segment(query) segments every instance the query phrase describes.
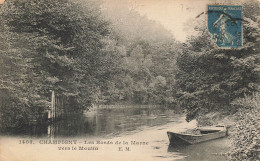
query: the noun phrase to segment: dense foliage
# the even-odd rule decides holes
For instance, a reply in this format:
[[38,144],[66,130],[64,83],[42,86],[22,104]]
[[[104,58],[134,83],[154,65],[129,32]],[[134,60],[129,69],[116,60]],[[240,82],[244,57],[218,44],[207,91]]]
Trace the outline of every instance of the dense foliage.
[[238,112],[236,114],[236,121],[237,121],[232,139],[233,139],[233,143],[234,147],[233,147],[230,155],[232,161],[248,160],[252,161],[259,160],[260,158],[260,153],[259,155],[260,147],[260,97],[259,93],[256,93],[251,96],[247,96],[244,98],[238,99],[231,104],[237,108],[240,108]]
[[201,26],[201,23],[205,24],[202,19],[197,19],[198,23],[196,27],[199,36],[194,36],[189,39],[188,44],[185,45],[183,53],[178,58],[177,63],[179,70],[176,76],[177,88],[176,96],[182,108],[183,106],[187,111],[187,120],[193,119],[199,114],[203,114],[214,111],[235,112],[236,110],[230,104],[238,98],[244,97],[244,95],[250,95],[254,92],[259,91],[259,66],[259,54],[260,50],[259,45],[259,31],[260,33],[259,25],[259,21],[256,19],[249,13],[252,9],[257,10],[259,9],[259,5],[252,5],[256,3],[249,2],[243,5],[244,20],[243,21],[243,31],[244,43],[242,48],[238,49],[232,49],[228,50],[216,48],[210,35],[207,31],[206,27]]
[[[122,49],[126,54],[118,58],[118,56],[110,57],[110,59],[118,60],[118,64],[115,68],[110,68],[109,71],[105,71],[103,77],[107,78],[101,89],[102,89],[102,98],[105,103],[126,103],[149,104],[165,104],[172,101],[169,99],[172,98],[171,93],[171,87],[174,82],[173,72],[170,71],[168,67],[172,66],[174,63],[174,58],[167,58],[166,54],[171,57],[174,56],[173,52],[169,53],[163,49],[157,49],[161,48],[156,45],[147,43],[143,41],[139,41],[133,45],[133,49],[128,49],[132,47],[122,46],[118,49]],[[172,46],[164,46],[168,49],[172,50]],[[146,50],[151,50],[146,53],[145,49]],[[157,54],[160,53],[161,55]]]
[[130,10],[126,3],[122,2],[118,2],[115,6],[111,5],[107,5],[103,12],[105,16],[111,23],[112,28],[113,28],[111,36],[113,41],[110,40],[107,51],[110,51],[109,59],[116,61],[113,68],[109,68],[109,72],[105,69],[104,75],[107,81],[102,87],[102,94],[104,102],[112,104],[116,103],[147,104],[171,104],[174,100],[172,96],[172,88],[174,85],[174,72],[176,68],[176,57],[179,51],[177,44],[172,37],[169,31],[165,30],[162,26],[150,20],[146,17],[140,15],[136,10]]
[[85,3],[78,1],[59,0],[55,1],[51,0],[29,1],[11,0],[4,3],[1,7],[1,34],[1,99],[0,103],[1,125],[10,126],[18,126],[26,123],[33,118],[37,120],[37,116],[49,107],[50,101],[51,90],[55,90],[59,94],[64,96],[72,106],[70,106],[71,109],[87,107],[90,103],[92,95],[96,89],[97,79],[96,71],[101,67],[100,58],[104,44],[102,41],[109,32],[108,23],[100,17],[100,12],[96,5],[91,2]]

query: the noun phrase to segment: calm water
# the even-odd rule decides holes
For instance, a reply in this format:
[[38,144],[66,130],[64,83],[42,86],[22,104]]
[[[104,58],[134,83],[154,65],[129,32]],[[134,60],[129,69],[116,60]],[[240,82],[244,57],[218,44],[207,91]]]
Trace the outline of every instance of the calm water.
[[[187,123],[184,116],[179,114],[175,114],[173,110],[153,108],[130,107],[126,108],[99,109],[79,115],[74,114],[68,115],[66,119],[59,121],[54,124],[49,126],[35,127],[28,129],[21,130],[19,136],[31,136],[34,138],[52,138],[56,139],[65,138],[83,138],[86,140],[109,140],[115,143],[117,140],[126,141],[142,141],[150,143],[146,146],[141,146],[131,145],[127,146],[132,150],[127,152],[123,155],[130,158],[134,156],[133,160],[139,160],[138,156],[147,158],[140,160],[170,161],[176,160],[191,161],[215,161],[219,160],[224,161],[227,159],[220,154],[227,152],[230,148],[230,144],[227,138],[215,140],[195,145],[187,146],[169,147],[169,142],[166,133],[168,131],[183,131],[187,129],[196,127],[196,122],[194,121]],[[109,146],[104,146],[101,154],[114,153],[112,156],[118,160],[122,160],[120,158],[122,153],[117,153],[117,147]],[[61,160],[75,160],[69,152],[62,154],[65,157]],[[76,155],[83,157],[87,154],[81,152]],[[29,150],[39,149],[44,146],[37,146]],[[7,143],[11,144],[12,140]],[[99,152],[96,157],[100,156]]]
[[18,133],[19,135],[38,136],[45,137],[43,136],[65,137],[81,137],[85,136],[90,137],[98,137],[96,136],[104,137],[108,135],[117,135],[122,133],[135,131],[137,130],[141,130],[142,128],[163,125],[170,122],[178,122],[181,115],[175,114],[173,110],[166,109],[150,108],[145,108],[139,107],[130,106],[126,108],[107,108],[99,109],[88,112],[81,114],[73,114],[67,115],[65,119],[58,121],[52,125],[38,126],[22,129]]

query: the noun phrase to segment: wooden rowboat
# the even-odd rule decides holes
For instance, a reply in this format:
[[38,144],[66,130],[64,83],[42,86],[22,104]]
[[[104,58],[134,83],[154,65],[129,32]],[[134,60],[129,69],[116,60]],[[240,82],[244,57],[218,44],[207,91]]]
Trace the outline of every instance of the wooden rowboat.
[[172,144],[194,144],[198,143],[215,139],[225,137],[227,134],[227,130],[225,126],[222,126],[218,125],[218,126],[200,127],[195,130],[193,130],[197,132],[191,134],[187,133],[181,133],[169,132],[168,130],[167,134],[171,145]]

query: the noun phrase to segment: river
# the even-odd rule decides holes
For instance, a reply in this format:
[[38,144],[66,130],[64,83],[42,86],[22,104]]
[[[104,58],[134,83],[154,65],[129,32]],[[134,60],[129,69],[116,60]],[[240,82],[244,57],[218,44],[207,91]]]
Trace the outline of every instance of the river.
[[[175,160],[182,161],[215,161],[219,160],[223,161],[227,160],[223,153],[227,152],[231,146],[227,138],[219,139],[195,145],[186,146],[170,147],[166,131],[173,131],[178,132],[196,127],[196,121],[186,122],[184,115],[176,114],[173,110],[157,108],[153,108],[138,106],[130,106],[126,108],[114,107],[116,108],[103,108],[84,113],[80,115],[72,114],[50,126],[45,126],[22,129],[18,132],[2,136],[0,140],[1,160],[11,160],[10,157],[14,160],[39,161],[44,160],[55,161],[53,160],[72,161],[76,160],[101,161],[151,161],[171,161]],[[74,141],[78,143],[71,145],[69,141]],[[62,144],[55,144],[57,140]]]

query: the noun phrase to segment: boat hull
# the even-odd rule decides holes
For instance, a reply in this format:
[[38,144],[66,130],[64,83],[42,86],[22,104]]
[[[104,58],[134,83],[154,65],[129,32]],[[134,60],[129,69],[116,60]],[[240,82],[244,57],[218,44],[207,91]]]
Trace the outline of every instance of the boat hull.
[[214,132],[205,134],[193,135],[189,134],[185,134],[170,132],[168,130],[167,134],[171,145],[172,144],[196,144],[198,143],[207,141],[224,137],[226,136],[226,128],[222,128],[224,129]]

